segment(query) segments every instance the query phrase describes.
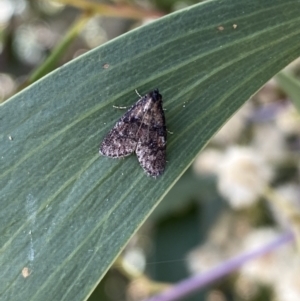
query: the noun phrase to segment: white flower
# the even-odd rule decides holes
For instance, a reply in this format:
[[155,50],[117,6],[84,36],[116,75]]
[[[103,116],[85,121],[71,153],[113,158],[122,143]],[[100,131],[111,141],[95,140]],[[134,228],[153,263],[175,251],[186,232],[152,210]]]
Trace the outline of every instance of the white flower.
[[134,247],[125,251],[123,257],[123,262],[124,268],[128,270],[131,274],[142,273],[144,272],[146,263],[145,255],[142,249],[138,247]]
[[288,106],[283,110],[278,113],[276,119],[276,123],[278,127],[284,134],[289,135],[299,135],[300,133],[300,115],[292,104]]
[[207,242],[200,247],[190,252],[187,257],[187,263],[189,271],[193,274],[202,273],[206,271],[208,271],[213,267],[214,267],[224,260],[224,251],[220,247],[213,243]]
[[[288,184],[282,185],[274,189],[277,194],[279,195],[282,200],[286,201],[287,205],[287,207],[295,208],[296,210],[292,213],[295,214],[299,214],[300,210],[300,189],[299,185],[295,184],[289,183]],[[285,228],[289,229],[291,228],[290,219],[289,221],[290,216],[286,216],[279,207],[275,206],[271,206],[272,202],[269,202],[271,210],[272,210],[274,217],[278,223],[280,225]]]
[[220,130],[212,139],[212,143],[215,143],[219,145],[226,145],[231,144],[236,141],[237,141],[240,136],[246,125],[246,122],[249,116],[251,115],[252,111],[252,104],[248,101],[243,107],[232,116]]
[[[253,280],[266,285],[270,285],[275,286],[284,278],[287,271],[294,260],[295,256],[294,250],[292,244],[285,244],[279,248],[275,249],[271,252],[254,260],[248,262],[240,269],[241,276],[251,280]],[[245,240],[243,249],[246,251],[254,250],[263,246],[267,243],[272,241],[280,235],[276,230],[269,228],[265,228],[263,229],[257,230],[248,235]]]
[[285,138],[282,132],[273,124],[267,123],[263,123],[265,124],[260,124],[254,127],[254,135],[252,143],[253,147],[264,157],[267,162],[273,162],[277,163],[279,161],[283,161],[287,155],[287,151],[286,147]]
[[255,297],[259,294],[260,290],[260,284],[254,280],[240,275],[237,279],[234,284],[234,290],[238,297],[239,297],[238,300],[256,300]]
[[272,177],[272,173],[271,169],[259,154],[253,151],[252,149],[244,147],[232,147],[224,154],[223,161],[219,166],[218,173],[219,178],[218,183],[218,188],[220,192],[233,208],[239,209],[250,206],[257,201],[265,187]]
[[280,278],[278,282],[275,286],[274,288],[275,292],[275,300],[282,301],[299,301],[300,299],[300,261],[299,257],[294,256],[294,260],[292,264],[286,269],[284,273],[282,273]]
[[197,174],[205,174],[207,175],[216,174],[220,161],[221,160],[223,156],[222,152],[216,149],[208,148],[201,152],[197,157],[193,165],[194,169]]

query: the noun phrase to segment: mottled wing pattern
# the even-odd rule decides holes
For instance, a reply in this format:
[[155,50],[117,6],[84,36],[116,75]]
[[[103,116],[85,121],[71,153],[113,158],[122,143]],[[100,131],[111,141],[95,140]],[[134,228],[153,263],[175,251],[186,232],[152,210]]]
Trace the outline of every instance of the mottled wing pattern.
[[167,133],[165,123],[164,111],[163,111],[161,95],[160,94],[154,95],[150,98],[151,104],[149,104],[146,112],[144,113],[143,122],[138,134],[139,138],[136,150],[136,154],[139,162],[148,175],[155,177],[161,175],[164,171],[166,163],[166,147]]
[[165,168],[166,160],[166,144],[167,134],[164,113],[162,105],[162,96],[160,95],[158,90],[154,90],[143,97],[124,114],[105,138],[100,147],[99,153],[109,157],[118,158],[127,156],[135,151],[140,164],[147,174],[151,176],[156,177],[162,174]]
[[103,155],[110,157],[117,158],[121,158],[127,156],[131,154],[135,151],[137,145],[138,139],[137,133],[144,115],[143,110],[143,102],[145,101],[145,97],[143,97],[134,105],[123,115],[112,129],[107,135],[104,140],[101,144],[99,152]]

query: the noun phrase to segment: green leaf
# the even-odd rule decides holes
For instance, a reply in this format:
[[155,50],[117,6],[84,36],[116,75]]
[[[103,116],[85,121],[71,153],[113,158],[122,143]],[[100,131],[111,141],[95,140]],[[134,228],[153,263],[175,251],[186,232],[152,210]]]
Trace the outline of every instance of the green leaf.
[[[300,0],[217,0],[197,5],[175,13],[120,37],[78,58],[45,77],[0,106],[1,211],[0,220],[0,254],[1,275],[0,292],[1,300],[83,300],[90,294],[129,239],[192,162],[196,155],[216,132],[241,105],[270,78],[300,54]],[[174,134],[168,136],[168,162],[165,174],[157,179],[147,178],[134,155],[121,161],[98,156],[99,143],[123,112],[113,109],[111,105],[132,105],[137,99],[134,88],[143,94],[158,86],[164,98],[167,126]]]

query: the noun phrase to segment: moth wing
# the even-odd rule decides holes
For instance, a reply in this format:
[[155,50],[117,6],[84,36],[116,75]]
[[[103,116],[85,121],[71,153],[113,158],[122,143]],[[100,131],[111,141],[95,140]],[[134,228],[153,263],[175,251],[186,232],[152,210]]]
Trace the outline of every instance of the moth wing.
[[136,147],[137,143],[136,139],[125,137],[120,134],[119,128],[125,129],[124,128],[124,124],[120,124],[122,125],[116,125],[108,134],[103,141],[100,147],[99,151],[102,155],[115,158],[119,158],[127,156],[134,152]]
[[166,147],[158,147],[158,145],[154,145],[150,146],[150,145],[139,142],[136,149],[136,154],[139,162],[142,167],[147,174],[153,177],[156,177],[160,175],[164,172],[166,163]]
[[139,132],[139,140],[137,144],[136,150],[136,154],[139,162],[142,167],[148,175],[155,177],[159,176],[164,172],[166,163],[166,145],[167,133],[165,125],[165,119],[163,109],[161,103],[155,103],[149,111],[145,113],[143,126],[141,128]]
[[129,155],[133,153],[137,146],[138,141],[137,132],[138,132],[140,123],[139,120],[142,120],[143,116],[142,104],[143,98],[141,98],[137,103],[130,108],[120,119],[107,135],[104,139],[100,146],[99,153],[105,156],[116,158],[121,158]]

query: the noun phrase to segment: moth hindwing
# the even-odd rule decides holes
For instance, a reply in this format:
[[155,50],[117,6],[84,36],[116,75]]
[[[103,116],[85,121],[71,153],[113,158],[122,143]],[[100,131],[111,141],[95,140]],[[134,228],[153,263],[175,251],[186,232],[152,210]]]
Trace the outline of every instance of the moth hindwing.
[[161,175],[164,171],[166,163],[166,147],[167,135],[164,112],[162,105],[162,96],[157,89],[150,92],[138,100],[119,120],[104,139],[100,146],[99,154],[114,158],[121,158],[129,155],[135,152],[139,162],[142,167],[147,174],[154,177]]

